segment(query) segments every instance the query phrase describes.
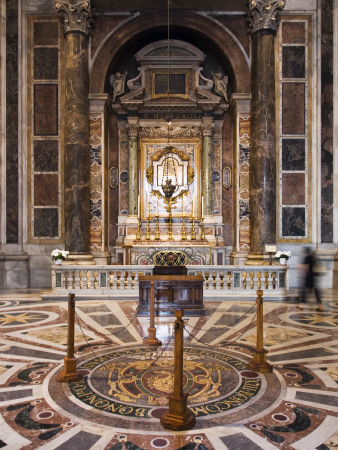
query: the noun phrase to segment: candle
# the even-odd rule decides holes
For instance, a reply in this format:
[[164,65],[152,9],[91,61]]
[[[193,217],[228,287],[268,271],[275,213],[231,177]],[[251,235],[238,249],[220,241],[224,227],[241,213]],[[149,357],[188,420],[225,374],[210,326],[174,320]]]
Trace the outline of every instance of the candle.
[[195,217],[194,214],[194,203],[192,199],[192,213],[193,217]]
[[202,199],[201,214],[202,218],[203,217],[204,207],[204,199],[202,195]]
[[140,195],[138,195],[138,215],[140,218]]
[[184,196],[182,196],[182,215],[184,215]]
[[156,214],[158,217],[158,198],[157,196],[156,209]]

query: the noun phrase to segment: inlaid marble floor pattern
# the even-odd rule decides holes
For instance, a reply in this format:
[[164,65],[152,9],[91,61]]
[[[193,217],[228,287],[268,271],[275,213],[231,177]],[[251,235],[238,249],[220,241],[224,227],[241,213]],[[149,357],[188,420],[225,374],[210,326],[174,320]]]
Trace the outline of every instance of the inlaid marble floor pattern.
[[169,406],[167,398],[173,386],[174,346],[174,316],[156,318],[157,337],[164,344],[160,347],[149,347],[142,342],[148,336],[149,318],[136,316],[137,301],[104,301],[96,300],[76,301],[75,354],[83,379],[72,383],[59,383],[55,377],[63,369],[67,343],[67,301],[42,302],[37,293],[26,294],[1,293],[0,299],[0,448],[17,449],[142,449],[195,450],[230,449],[315,449],[322,450],[338,448],[338,296],[334,291],[324,291],[324,313],[317,312],[314,303],[307,304],[301,312],[294,302],[264,302],[264,346],[268,353],[268,361],[273,367],[272,373],[256,373],[249,368],[256,342],[256,302],[233,301],[205,302],[206,312],[205,317],[184,317],[184,390],[189,394],[188,405],[196,417],[196,425],[190,431],[176,432],[163,429],[159,420]]

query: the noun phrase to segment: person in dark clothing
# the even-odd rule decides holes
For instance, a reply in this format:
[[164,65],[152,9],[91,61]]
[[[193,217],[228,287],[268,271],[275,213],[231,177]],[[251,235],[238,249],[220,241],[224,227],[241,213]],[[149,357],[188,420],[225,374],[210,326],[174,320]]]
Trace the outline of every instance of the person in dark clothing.
[[314,272],[315,258],[311,248],[306,246],[305,251],[305,258],[303,263],[301,267],[304,273],[304,283],[300,299],[299,309],[303,309],[303,304],[306,302],[308,294],[313,290],[315,294],[317,303],[317,309],[315,310],[322,312],[323,308],[318,287],[316,285],[317,280]]

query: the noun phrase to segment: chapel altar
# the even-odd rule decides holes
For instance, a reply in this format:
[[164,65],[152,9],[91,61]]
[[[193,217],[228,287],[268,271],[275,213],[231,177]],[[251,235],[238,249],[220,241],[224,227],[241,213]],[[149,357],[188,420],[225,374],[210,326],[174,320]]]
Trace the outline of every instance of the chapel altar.
[[[157,264],[156,260],[169,252],[178,252],[181,264],[196,265],[224,264],[230,262],[224,246],[222,203],[222,190],[231,187],[231,171],[229,167],[222,169],[222,137],[223,115],[229,106],[227,92],[219,90],[221,73],[212,79],[202,74],[205,56],[199,49],[188,43],[177,40],[170,41],[170,68],[168,69],[168,41],[153,42],[139,51],[135,56],[138,66],[138,76],[125,80],[130,92],[123,91],[114,94],[111,105],[112,112],[125,119],[117,122],[119,139],[119,155],[118,168],[111,168],[110,174],[112,190],[119,187],[117,194],[120,209],[118,218],[116,246],[112,252],[117,263],[138,265]],[[123,182],[128,173],[128,184]],[[231,89],[224,83],[226,89]],[[128,155],[126,159],[124,149]]]

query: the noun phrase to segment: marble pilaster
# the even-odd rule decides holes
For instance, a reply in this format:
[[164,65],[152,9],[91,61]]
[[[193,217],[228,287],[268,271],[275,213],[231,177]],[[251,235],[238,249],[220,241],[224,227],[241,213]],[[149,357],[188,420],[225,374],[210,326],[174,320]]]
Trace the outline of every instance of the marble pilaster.
[[265,244],[274,244],[276,240],[276,129],[275,106],[275,33],[278,26],[278,13],[284,7],[285,1],[269,1],[265,0],[257,1],[251,0],[249,18],[252,35],[252,59],[251,82],[252,99],[251,104],[251,142],[250,167],[250,222],[251,227],[250,240],[250,251],[249,260],[258,261],[263,258]]
[[213,154],[212,137],[213,129],[212,118],[208,119],[204,118],[202,126],[202,190],[203,208],[201,209],[201,213],[202,217],[212,215],[212,158]]
[[128,125],[128,141],[129,159],[128,163],[129,169],[129,185],[128,189],[129,197],[129,209],[128,211],[129,215],[135,216],[139,214],[138,207],[139,182],[138,177],[138,125],[134,119],[130,118]]
[[65,246],[70,252],[70,259],[80,260],[88,258],[90,251],[90,174],[89,151],[89,112],[88,93],[89,85],[88,62],[88,38],[92,20],[92,12],[89,1],[83,1],[76,4],[71,3],[54,1],[55,7],[59,13],[61,21],[64,27],[65,43],[65,89],[64,164],[65,214]]

